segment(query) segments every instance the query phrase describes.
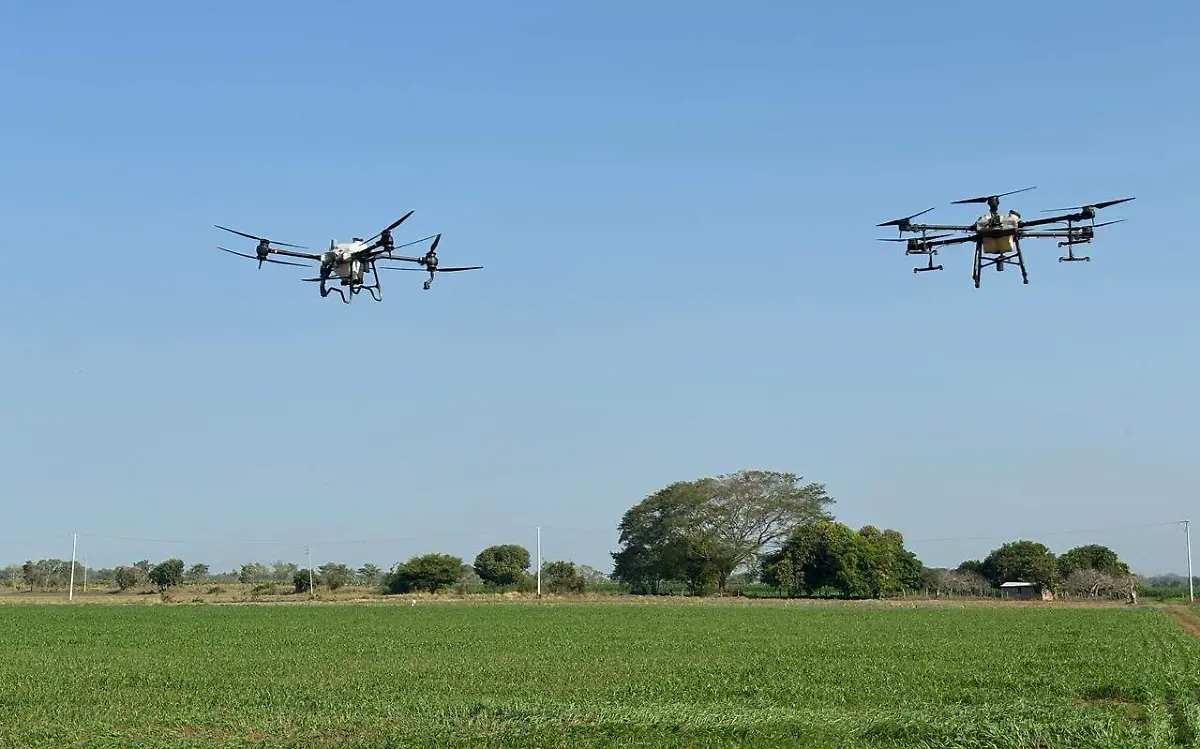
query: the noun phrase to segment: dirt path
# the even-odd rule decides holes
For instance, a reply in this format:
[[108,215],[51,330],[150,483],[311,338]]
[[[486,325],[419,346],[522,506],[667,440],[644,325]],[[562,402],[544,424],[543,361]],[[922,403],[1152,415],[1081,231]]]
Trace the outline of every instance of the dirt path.
[[1189,609],[1189,607],[1176,605],[1168,605],[1163,607],[1164,612],[1169,616],[1177,623],[1194,636],[1200,637],[1200,615]]

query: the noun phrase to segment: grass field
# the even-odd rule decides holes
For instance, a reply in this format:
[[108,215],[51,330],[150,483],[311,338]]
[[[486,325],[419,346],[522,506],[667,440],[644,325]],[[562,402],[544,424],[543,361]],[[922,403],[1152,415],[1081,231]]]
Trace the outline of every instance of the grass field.
[[0,606],[0,747],[460,746],[563,747],[635,746],[990,747],[1193,747],[1200,722],[1200,642],[1156,608],[927,607],[756,605],[529,604],[422,604],[414,605],[318,605]]

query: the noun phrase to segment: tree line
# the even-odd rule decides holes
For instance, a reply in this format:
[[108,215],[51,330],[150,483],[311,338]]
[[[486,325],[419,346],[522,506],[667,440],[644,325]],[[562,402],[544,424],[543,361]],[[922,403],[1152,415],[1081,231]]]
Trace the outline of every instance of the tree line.
[[[795,473],[749,469],[730,474],[674,482],[649,495],[625,512],[618,525],[620,550],[612,553],[613,570],[610,576],[569,561],[547,561],[542,568],[542,589],[557,593],[603,589],[641,595],[764,595],[790,597],[833,596],[845,598],[872,598],[912,594],[993,596],[1002,583],[1020,581],[1060,594],[1095,597],[1130,597],[1134,591],[1186,591],[1186,578],[1142,579],[1109,547],[1085,543],[1057,556],[1039,541],[1019,540],[1003,544],[981,559],[964,561],[955,568],[928,568],[906,545],[900,531],[867,525],[856,530],[832,517],[833,499],[822,484],[805,481]],[[188,566],[177,558],[88,571],[93,581],[126,590],[146,586],[163,591],[186,584],[237,582],[271,590],[281,585],[306,593],[313,586],[333,590],[352,585],[398,594],[415,591],[531,591],[536,587],[529,551],[520,544],[496,544],[481,550],[470,564],[455,555],[432,553],[414,556],[385,571],[371,562],[356,568],[332,561],[310,570],[288,561],[246,563],[236,570],[215,574],[202,562]],[[5,579],[15,588],[19,582],[30,589],[66,587],[71,562],[55,558],[9,566]],[[76,562],[76,585],[86,571]]]
[[681,586],[689,595],[727,594],[735,581],[741,593],[754,588],[786,597],[835,596],[845,598],[872,598],[909,594],[992,595],[1004,582],[1025,582],[1052,592],[1083,596],[1129,596],[1146,585],[1108,546],[1085,544],[1056,556],[1045,544],[1022,539],[1001,545],[981,560],[966,560],[955,569],[929,568],[905,545],[900,531],[867,525],[856,530],[836,520],[830,511],[835,500],[821,483],[806,482],[795,473],[745,469],[732,474],[674,482],[646,497],[625,513],[618,527],[622,549],[614,554],[613,578],[634,594],[660,594]]
[[[277,592],[280,584],[298,593],[310,592],[310,587],[333,591],[350,585],[379,590],[384,593],[435,592],[452,588],[465,592],[476,590],[499,592],[512,590],[530,592],[537,589],[537,572],[531,570],[530,550],[518,544],[496,544],[481,550],[470,565],[455,555],[436,553],[416,555],[386,571],[371,562],[354,569],[343,563],[329,562],[311,570],[283,560],[267,565],[260,562],[244,563],[239,569],[214,574],[206,563],[185,564],[181,558],[171,558],[152,564],[148,559],[112,568],[86,569],[76,561],[74,583],[78,589],[88,579],[93,585],[114,587],[121,591],[148,588],[162,592],[187,585],[234,583],[253,585],[256,592]],[[0,581],[13,588],[24,587],[30,590],[64,589],[70,584],[71,561],[52,558],[7,567]],[[578,592],[602,586],[609,578],[591,567],[561,560],[546,560],[541,567],[542,589],[553,593]]]

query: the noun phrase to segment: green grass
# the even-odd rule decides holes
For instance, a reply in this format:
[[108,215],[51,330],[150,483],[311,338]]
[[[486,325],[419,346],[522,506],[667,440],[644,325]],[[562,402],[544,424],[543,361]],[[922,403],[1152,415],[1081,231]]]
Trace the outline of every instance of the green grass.
[[723,746],[1152,748],[1200,745],[1200,642],[1155,609],[894,608],[842,606],[565,604],[429,605],[410,606],[0,606],[0,747],[230,747],[234,746],[475,747]]

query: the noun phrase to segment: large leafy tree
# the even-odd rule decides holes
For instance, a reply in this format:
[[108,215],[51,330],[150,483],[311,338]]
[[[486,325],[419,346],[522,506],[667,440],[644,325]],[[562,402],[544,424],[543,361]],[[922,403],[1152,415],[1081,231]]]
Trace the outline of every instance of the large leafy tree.
[[516,544],[500,544],[484,548],[475,558],[473,568],[480,579],[490,584],[500,586],[513,585],[523,580],[531,561],[530,552],[523,546]]
[[881,530],[869,525],[857,531],[842,523],[823,520],[797,527],[778,549],[763,555],[762,580],[768,584],[781,589],[790,596],[811,594],[823,588],[830,588],[847,598],[870,598],[923,586],[926,575],[925,568],[912,552],[904,548],[902,534],[893,530]]
[[1048,547],[1041,543],[1027,540],[1006,543],[994,550],[982,561],[979,570],[991,585],[998,587],[1004,582],[1017,581],[1029,582],[1050,589],[1057,589],[1061,578],[1057,559]]
[[183,560],[176,558],[171,558],[160,563],[152,568],[147,575],[148,580],[155,585],[158,590],[165,591],[171,587],[178,587],[183,583],[185,566]]
[[694,594],[714,585],[723,590],[731,574],[740,566],[755,567],[763,549],[780,541],[797,526],[829,518],[826,507],[834,501],[820,484],[802,482],[796,474],[757,470],[745,470],[732,474],[672,483],[651,495],[625,513],[619,526],[622,551],[615,553],[613,578],[631,585],[638,592],[656,592],[664,581],[685,581]]
[[386,585],[389,593],[402,593],[421,590],[433,593],[440,589],[452,586],[462,578],[464,562],[461,558],[445,554],[431,553],[410,558],[406,563],[396,565],[387,577]]
[[1059,556],[1057,560],[1060,575],[1064,580],[1077,571],[1089,570],[1112,577],[1124,576],[1130,574],[1130,569],[1111,548],[1098,544],[1088,544],[1073,548]]

